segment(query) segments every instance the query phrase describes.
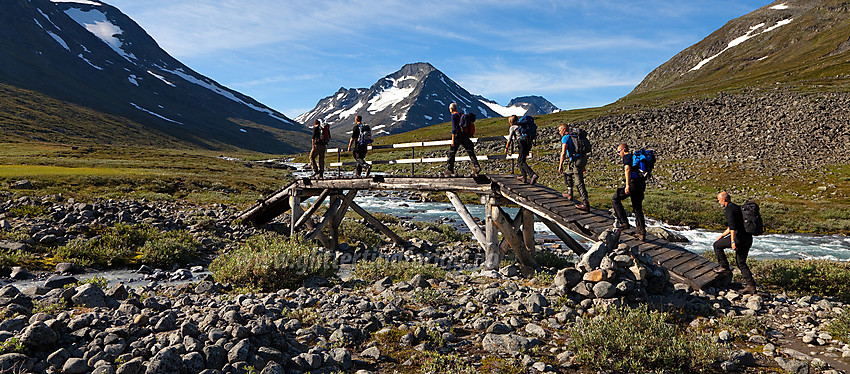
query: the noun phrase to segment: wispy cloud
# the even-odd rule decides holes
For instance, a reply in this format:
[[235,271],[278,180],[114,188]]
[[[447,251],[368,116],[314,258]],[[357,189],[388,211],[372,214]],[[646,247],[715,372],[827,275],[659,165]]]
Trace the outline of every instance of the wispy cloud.
[[643,74],[630,74],[611,69],[571,68],[540,70],[530,70],[524,67],[517,68],[495,67],[478,73],[463,74],[456,79],[462,86],[470,91],[484,95],[499,95],[506,94],[519,96],[534,93],[559,92],[608,87],[632,87],[638,84],[643,78]]

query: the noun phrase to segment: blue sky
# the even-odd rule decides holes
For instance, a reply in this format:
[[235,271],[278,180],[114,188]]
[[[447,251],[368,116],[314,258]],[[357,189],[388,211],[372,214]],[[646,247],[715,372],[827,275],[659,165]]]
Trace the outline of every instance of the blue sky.
[[629,93],[647,74],[685,48],[696,43],[729,21],[771,3],[764,0],[670,0],[622,1],[594,0],[557,1],[489,0],[416,1],[386,0],[354,1],[308,0],[107,0],[141,25],[167,52],[196,71],[249,96],[293,118],[313,108],[318,101],[342,88],[365,88],[410,62],[429,62],[472,93],[480,94],[505,106],[514,96],[541,95],[564,110],[606,105]]

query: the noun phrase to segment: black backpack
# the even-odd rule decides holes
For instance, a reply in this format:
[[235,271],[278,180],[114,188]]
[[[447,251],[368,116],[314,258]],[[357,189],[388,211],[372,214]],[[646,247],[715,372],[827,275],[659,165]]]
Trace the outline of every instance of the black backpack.
[[523,115],[517,122],[518,127],[518,131],[517,135],[520,141],[527,141],[532,142],[536,139],[537,135],[537,126],[534,121],[533,117],[529,115]]
[[570,134],[570,139],[572,143],[576,155],[588,155],[592,152],[591,144],[587,136],[587,132],[582,129],[574,129]]
[[764,233],[764,228],[759,206],[754,201],[748,201],[740,206],[744,222],[744,230],[755,237]]
[[371,134],[371,129],[368,125],[360,124],[359,127],[359,135],[357,141],[359,145],[367,145],[372,143],[373,141]]
[[465,113],[460,116],[459,128],[462,133],[470,137],[474,136],[475,128],[474,123],[476,119],[476,115],[473,113]]

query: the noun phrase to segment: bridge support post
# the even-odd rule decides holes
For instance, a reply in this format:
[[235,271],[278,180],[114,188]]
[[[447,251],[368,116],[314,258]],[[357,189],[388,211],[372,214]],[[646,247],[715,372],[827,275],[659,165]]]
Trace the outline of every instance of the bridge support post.
[[535,234],[534,227],[534,213],[529,210],[521,207],[522,227],[522,231],[524,243],[529,252],[533,254],[536,253],[536,249],[534,235]]
[[289,197],[289,204],[291,208],[290,231],[290,238],[297,234],[297,224],[300,220],[303,213],[303,210],[300,204],[301,202],[300,189],[293,189]]
[[498,270],[499,264],[502,258],[502,253],[499,247],[498,238],[498,233],[495,222],[494,209],[499,207],[495,205],[496,199],[491,196],[486,196],[482,199],[486,199],[485,204],[486,217],[485,230],[485,255],[483,267],[486,270]]
[[486,252],[487,250],[487,241],[486,236],[482,231],[456,193],[452,191],[446,191],[447,196],[457,212],[461,217],[464,222],[469,229],[473,236],[479,243]]

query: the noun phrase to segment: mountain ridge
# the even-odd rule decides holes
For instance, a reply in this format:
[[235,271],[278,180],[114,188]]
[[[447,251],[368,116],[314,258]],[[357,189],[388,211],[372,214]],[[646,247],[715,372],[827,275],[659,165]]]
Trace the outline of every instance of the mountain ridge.
[[[169,55],[139,26],[116,8],[99,1],[73,2],[54,2],[46,0],[11,0],[0,17],[4,48],[0,52],[0,82],[26,90],[38,92],[56,99],[96,110],[105,114],[122,117],[139,125],[174,138],[174,143],[183,143],[210,149],[241,149],[281,153],[301,150],[303,142],[292,140],[309,138],[306,129],[285,116],[238,92],[227,88],[191,69]],[[15,122],[4,122],[3,126],[14,127]]]
[[340,88],[336,93],[320,100],[312,110],[298,116],[295,120],[309,126],[318,118],[330,124],[332,129],[338,131],[349,131],[355,115],[362,115],[364,123],[372,125],[373,135],[395,134],[450,121],[448,106],[451,102],[457,103],[461,112],[474,113],[480,118],[502,117],[512,114],[520,115],[529,112],[540,114],[547,110],[560,110],[541,96],[530,96],[514,99],[508,107],[504,107],[479,95],[473,95],[428,62],[405,64],[401,69],[380,79],[369,88]]

